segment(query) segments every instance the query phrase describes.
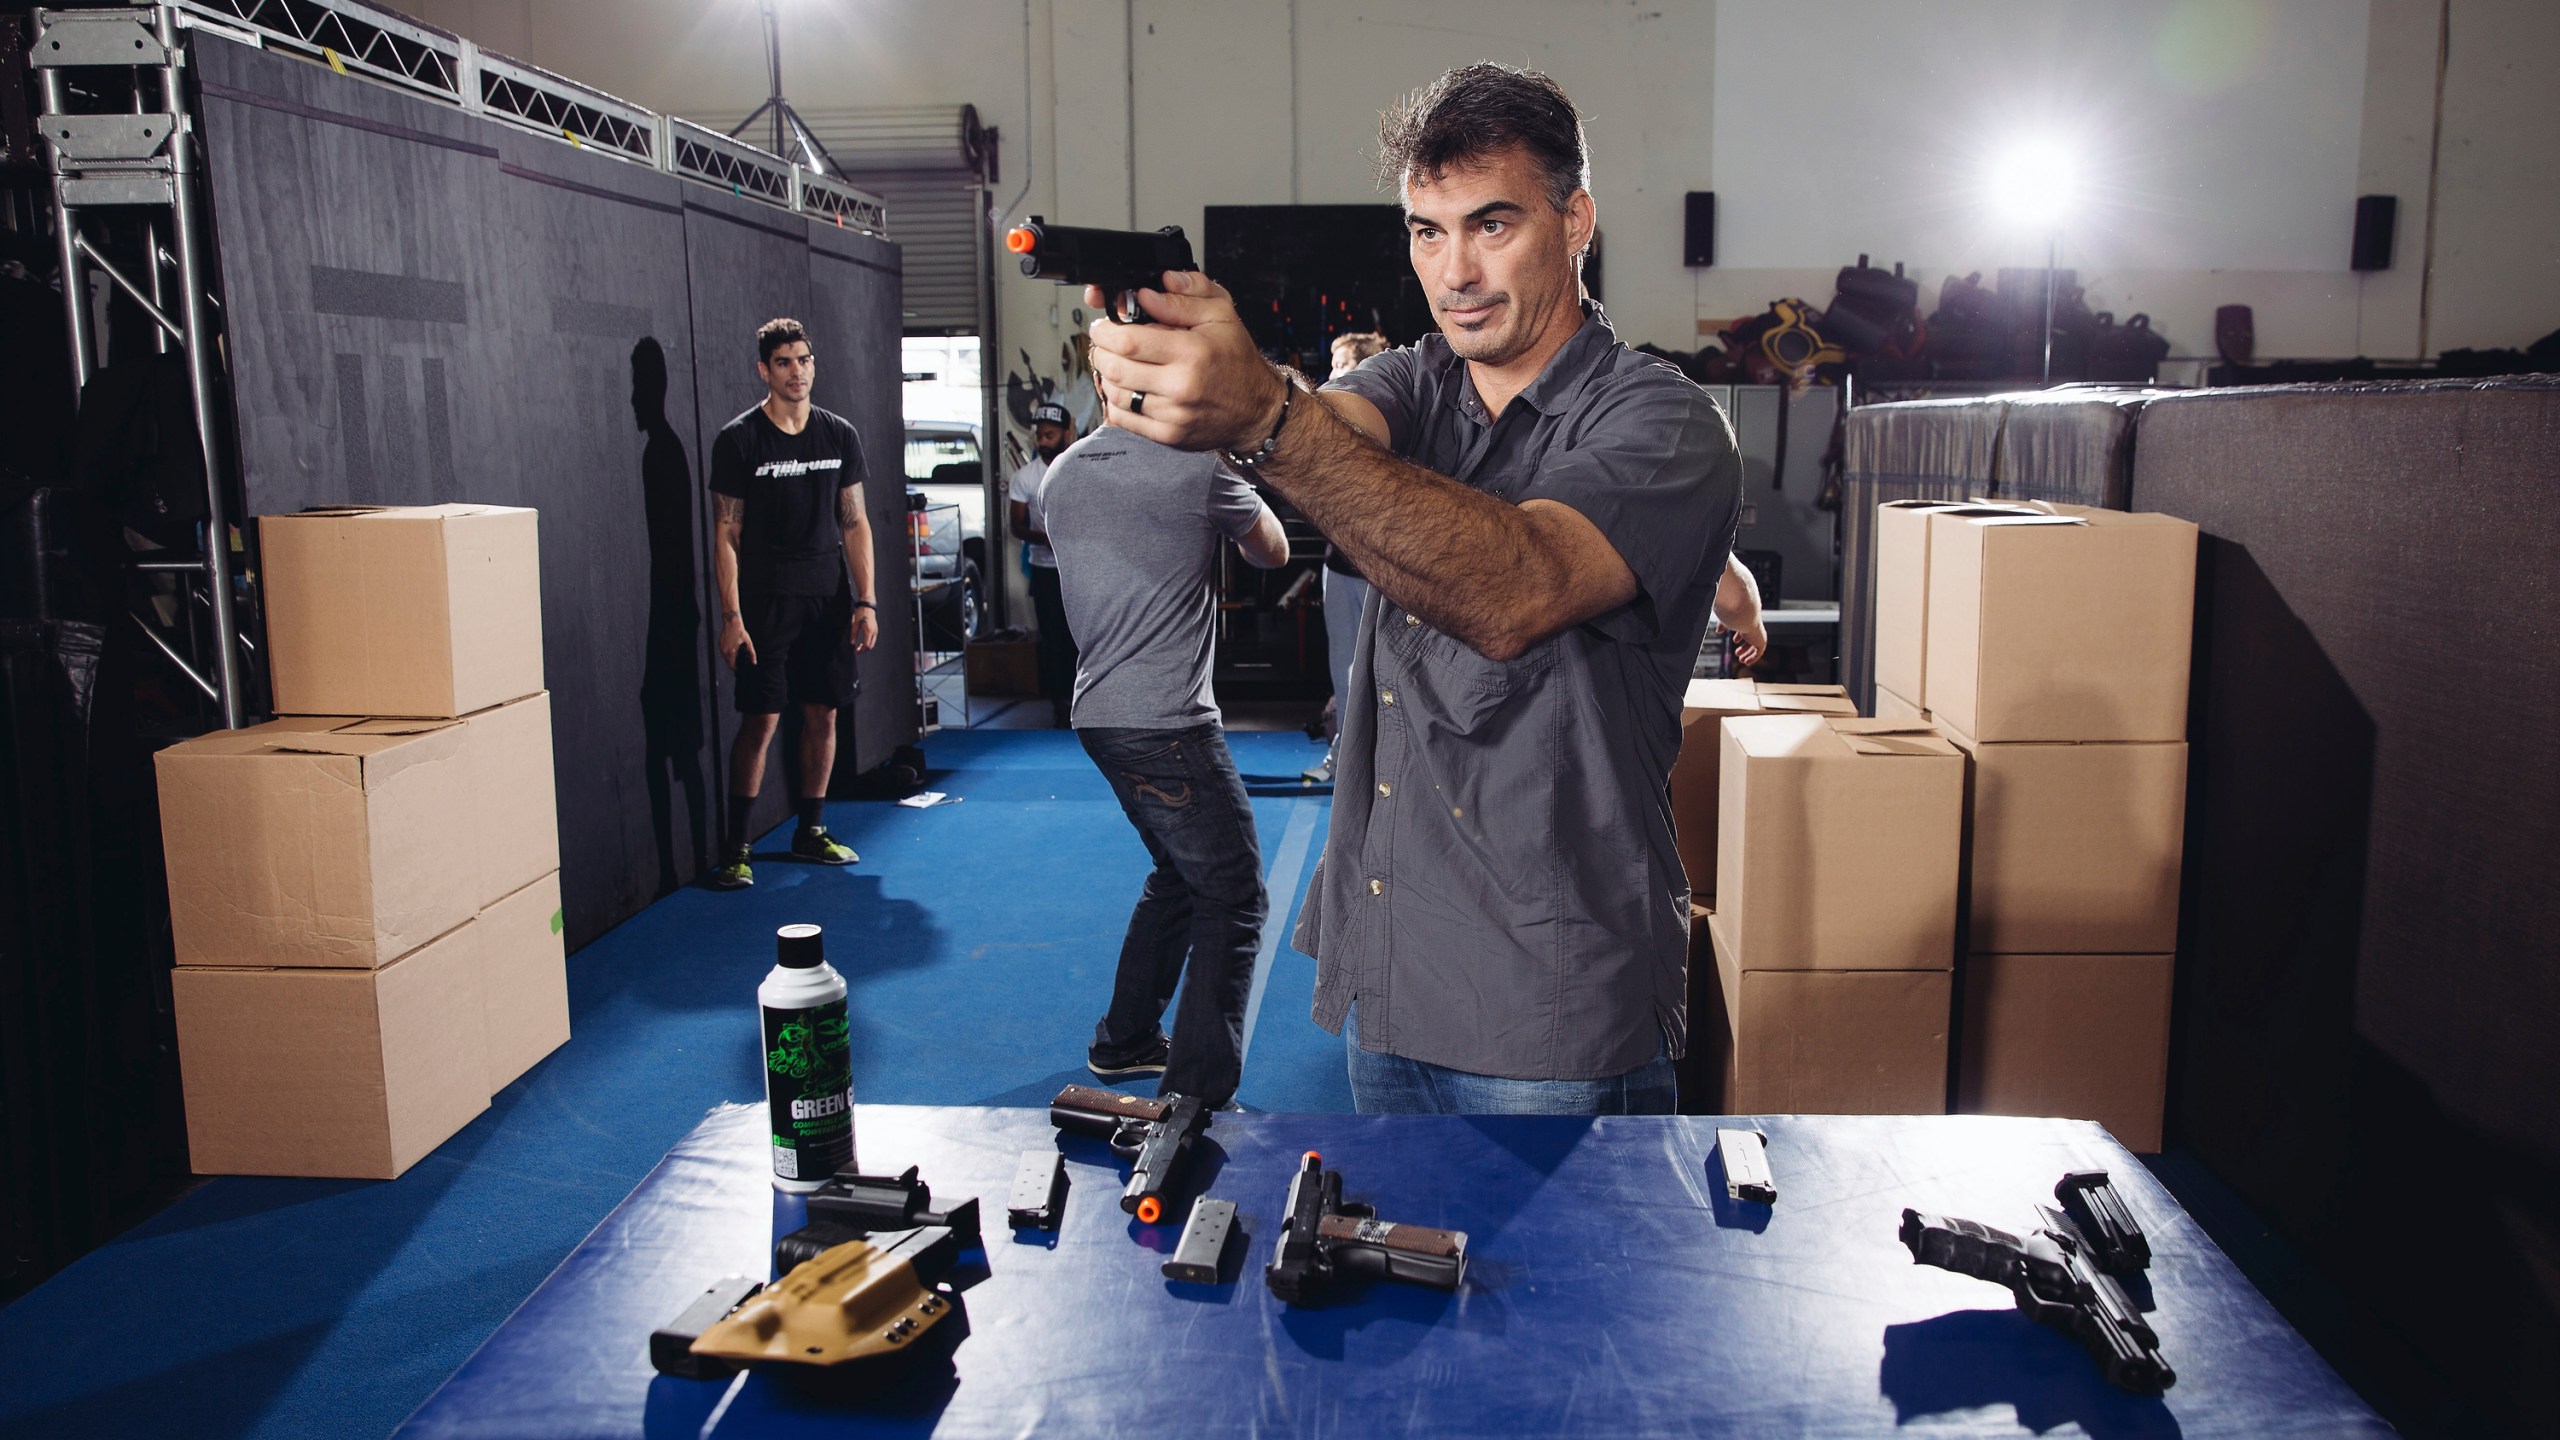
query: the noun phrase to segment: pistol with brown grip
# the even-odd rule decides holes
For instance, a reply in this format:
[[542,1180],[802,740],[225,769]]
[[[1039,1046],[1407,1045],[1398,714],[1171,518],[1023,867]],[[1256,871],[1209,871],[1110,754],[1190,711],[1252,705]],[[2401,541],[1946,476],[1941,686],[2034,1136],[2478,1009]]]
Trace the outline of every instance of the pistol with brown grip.
[[1210,1110],[1196,1097],[1169,1094],[1151,1099],[1080,1085],[1068,1085],[1053,1098],[1050,1108],[1051,1123],[1060,1130],[1104,1139],[1116,1153],[1131,1161],[1132,1171],[1120,1204],[1144,1223],[1154,1224],[1165,1214],[1165,1193],[1175,1187],[1193,1141],[1210,1126]]
[[1317,1305],[1343,1277],[1386,1279],[1455,1291],[1462,1284],[1467,1262],[1467,1234],[1381,1220],[1371,1206],[1342,1201],[1340,1173],[1324,1169],[1319,1153],[1309,1151],[1292,1183],[1276,1256],[1266,1268],[1266,1283],[1273,1293],[1292,1306]]

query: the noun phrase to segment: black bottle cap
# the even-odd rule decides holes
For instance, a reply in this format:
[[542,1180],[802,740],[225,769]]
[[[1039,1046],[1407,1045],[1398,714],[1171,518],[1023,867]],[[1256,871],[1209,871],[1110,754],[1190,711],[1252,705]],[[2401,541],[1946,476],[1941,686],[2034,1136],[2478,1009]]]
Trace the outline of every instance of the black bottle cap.
[[789,968],[813,968],[823,963],[823,929],[816,924],[794,924],[780,927],[777,932],[777,964]]

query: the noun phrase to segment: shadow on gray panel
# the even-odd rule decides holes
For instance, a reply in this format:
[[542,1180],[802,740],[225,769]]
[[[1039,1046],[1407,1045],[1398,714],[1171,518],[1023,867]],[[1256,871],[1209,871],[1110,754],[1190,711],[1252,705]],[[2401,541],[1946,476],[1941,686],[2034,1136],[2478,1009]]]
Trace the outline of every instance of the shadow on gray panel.
[[[683,443],[665,413],[669,380],[665,352],[657,338],[642,338],[631,352],[631,401],[635,425],[646,436],[641,463],[641,481],[650,555],[649,600],[640,698],[645,736],[645,766],[659,866],[658,894],[667,894],[680,886],[682,875],[707,869],[709,836],[704,774],[705,700],[701,680],[703,652],[693,512],[692,471]],[[681,787],[685,803],[684,833],[679,837],[673,808],[675,790]]]

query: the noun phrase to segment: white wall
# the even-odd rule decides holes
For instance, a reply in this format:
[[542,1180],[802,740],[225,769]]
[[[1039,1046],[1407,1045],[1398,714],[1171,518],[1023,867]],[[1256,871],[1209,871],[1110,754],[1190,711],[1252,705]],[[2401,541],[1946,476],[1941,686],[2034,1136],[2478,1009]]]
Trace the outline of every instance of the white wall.
[[[2407,357],[2455,346],[2523,345],[2560,321],[2560,5],[2550,0],[2076,0],[2054,7],[2002,0],[1962,25],[1929,23],[1947,11],[1876,0],[1825,0],[1819,11],[1774,0],[784,0],[785,87],[801,105],[972,103],[1005,134],[999,199],[1067,222],[1199,226],[1206,204],[1378,200],[1368,169],[1380,107],[1449,66],[1486,57],[1548,69],[1588,112],[1610,313],[1628,339],[1690,349],[1702,331],[1787,293],[1826,300],[1832,271],[1863,250],[1917,262],[1928,295],[1947,272],[2031,261],[1987,243],[1977,255],[1895,234],[1890,207],[1825,253],[1765,252],[1756,264],[1691,271],[1678,264],[1683,192],[1711,188],[1739,227],[1774,156],[1809,179],[1792,203],[1854,210],[1878,167],[1909,154],[1918,168],[1977,73],[2028,89],[2087,90],[2083,74],[2125,73],[2125,94],[2163,94],[2176,77],[2156,68],[2197,33],[2221,39],[2184,53],[2282,138],[2235,138],[2237,161],[2197,134],[2157,134],[2167,156],[2191,155],[2193,192],[2169,197],[2144,246],[2065,243],[2100,309],[2149,312],[2183,355],[2207,355],[2215,305],[2252,304],[2262,355]],[[713,122],[737,117],[763,96],[755,0],[411,0],[422,17],[641,103]],[[1856,164],[1832,164],[1842,145],[1810,124],[1719,136],[1718,76],[1799,76],[1813,114],[1853,114]],[[1075,297],[1000,276],[1007,366],[1025,349],[1047,370],[1075,328]],[[2360,192],[2396,193],[2402,210],[2396,268],[2366,277],[2345,269],[2351,201]],[[2440,4],[2451,5],[2431,285],[2424,274]],[[1974,33],[1999,16],[2049,12],[2088,20],[2088,39],[2050,20],[2037,45],[2003,45]],[[1777,55],[1734,51],[1792,11],[1802,38]],[[1762,161],[1720,181],[1717,163],[1740,153]]]

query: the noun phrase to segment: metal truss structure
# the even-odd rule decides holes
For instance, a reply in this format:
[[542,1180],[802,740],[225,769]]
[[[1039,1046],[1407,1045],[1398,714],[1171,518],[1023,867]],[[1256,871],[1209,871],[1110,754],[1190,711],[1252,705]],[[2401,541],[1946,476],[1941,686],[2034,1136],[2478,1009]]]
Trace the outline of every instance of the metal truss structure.
[[[87,316],[88,276],[102,275],[150,317],[158,346],[184,351],[199,449],[205,460],[208,514],[199,558],[141,561],[138,569],[179,574],[211,612],[211,663],[191,660],[143,614],[132,617],[154,646],[213,702],[227,728],[240,726],[248,712],[242,660],[250,644],[237,627],[225,471],[216,437],[214,388],[220,359],[192,115],[183,76],[194,31],[290,53],[624,162],[638,164],[780,209],[885,238],[886,209],[880,197],[708,128],[645,109],[362,0],[178,0],[101,9],[37,10],[30,62],[40,77],[75,386],[85,391],[97,355]],[[118,265],[82,229],[83,215],[106,206],[142,218],[145,263]],[[76,70],[124,70],[130,82],[108,88],[133,96],[131,111],[77,111],[67,73]]]
[[[237,728],[245,715],[242,641],[235,618],[227,509],[214,428],[213,383],[219,348],[211,327],[196,155],[181,71],[186,58],[173,8],[135,7],[121,10],[39,11],[31,62],[40,77],[44,114],[40,122],[53,158],[57,242],[76,394],[88,384],[95,352],[87,322],[88,266],[111,281],[151,318],[162,346],[174,341],[184,353],[198,448],[205,462],[208,507],[201,558],[148,564],[205,583],[212,616],[211,666],[198,668],[138,612],[132,617],[150,642],[214,702],[226,727]],[[82,231],[89,211],[107,207],[143,210],[144,262],[137,277],[116,265]],[[109,67],[130,71],[132,113],[74,113],[70,108],[66,71]]]

